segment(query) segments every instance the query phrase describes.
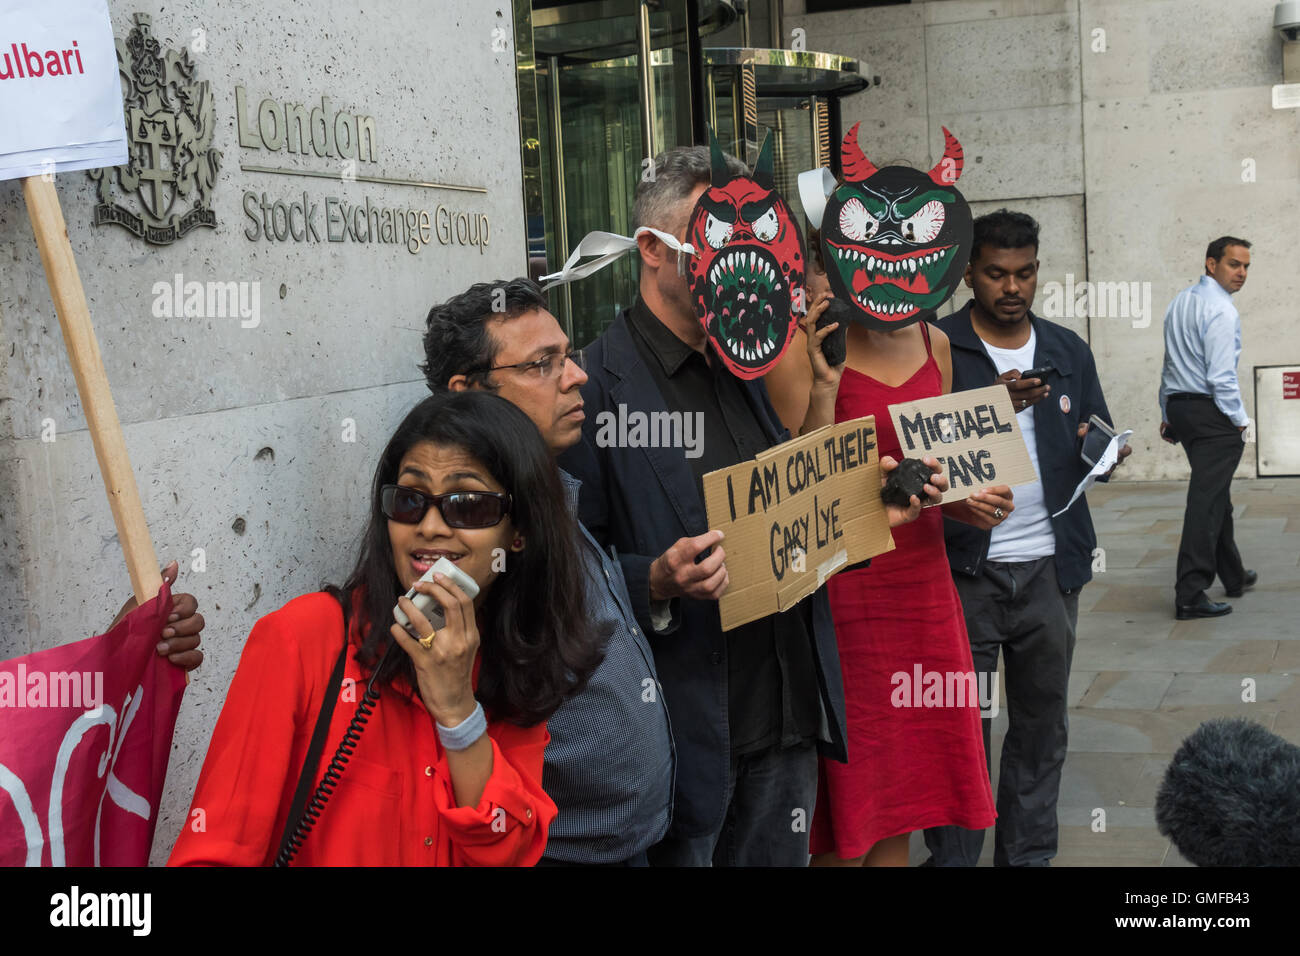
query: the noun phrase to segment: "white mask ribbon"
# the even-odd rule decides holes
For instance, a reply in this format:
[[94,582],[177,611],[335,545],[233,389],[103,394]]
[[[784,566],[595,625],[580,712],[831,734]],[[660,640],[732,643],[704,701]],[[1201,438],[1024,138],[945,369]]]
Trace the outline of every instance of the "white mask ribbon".
[[[652,234],[678,253],[680,269],[681,255],[693,256],[697,252],[690,243],[682,243],[673,236],[648,226],[642,226],[630,237],[602,231],[594,231],[585,236],[573,250],[560,271],[540,277],[544,292],[557,285],[588,277],[637,247],[637,237],[644,233]],[[579,260],[589,256],[597,257],[579,264]]]
[[820,230],[822,220],[827,202],[836,187],[836,181],[830,170],[823,167],[799,173],[797,178],[798,190],[806,217],[813,228]]

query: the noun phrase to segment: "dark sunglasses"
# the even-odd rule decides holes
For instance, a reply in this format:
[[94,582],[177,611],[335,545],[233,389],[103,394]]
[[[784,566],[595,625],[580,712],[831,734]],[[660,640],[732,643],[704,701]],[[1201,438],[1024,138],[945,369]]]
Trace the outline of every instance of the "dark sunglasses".
[[512,501],[510,494],[485,492],[456,492],[439,495],[428,495],[415,489],[390,483],[381,488],[381,510],[388,519],[406,524],[418,524],[422,522],[430,506],[436,506],[448,527],[462,529],[479,529],[497,525],[510,513]]

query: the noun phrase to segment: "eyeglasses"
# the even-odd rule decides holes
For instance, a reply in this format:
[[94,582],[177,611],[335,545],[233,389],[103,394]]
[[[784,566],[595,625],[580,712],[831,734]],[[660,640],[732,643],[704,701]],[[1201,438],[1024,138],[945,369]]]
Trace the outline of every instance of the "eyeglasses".
[[415,489],[390,483],[381,488],[381,509],[384,515],[391,520],[406,524],[418,524],[422,522],[430,506],[436,506],[448,527],[462,529],[475,529],[491,527],[500,523],[511,512],[512,500],[510,494],[486,492],[456,492],[439,495],[428,495]]
[[512,369],[521,371],[530,378],[541,381],[558,377],[566,366],[566,361],[572,361],[581,369],[585,369],[585,357],[581,349],[575,349],[564,353],[556,352],[549,353],[534,361],[491,367],[482,367],[468,371],[466,375],[486,374],[495,371]]

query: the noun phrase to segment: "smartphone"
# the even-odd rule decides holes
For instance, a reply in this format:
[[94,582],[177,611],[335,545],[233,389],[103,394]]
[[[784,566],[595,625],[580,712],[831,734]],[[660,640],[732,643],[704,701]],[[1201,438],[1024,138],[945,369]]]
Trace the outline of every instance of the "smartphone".
[[1089,428],[1083,439],[1081,454],[1082,459],[1090,468],[1095,465],[1108,446],[1115,433],[1111,426],[1094,414],[1089,421]]
[[1054,367],[1046,364],[1045,366],[1025,370],[1020,373],[1020,379],[1036,379],[1045,380],[1048,375],[1056,371]]
[[[434,574],[441,574],[455,582],[471,599],[476,598],[480,589],[473,578],[445,557],[440,557],[419,581],[432,581]],[[414,586],[407,592],[406,597],[427,617],[432,627],[436,630],[441,629],[445,624],[445,617],[441,608],[431,596],[417,591]],[[411,621],[399,605],[394,605],[393,612],[396,621],[404,627],[408,627]]]

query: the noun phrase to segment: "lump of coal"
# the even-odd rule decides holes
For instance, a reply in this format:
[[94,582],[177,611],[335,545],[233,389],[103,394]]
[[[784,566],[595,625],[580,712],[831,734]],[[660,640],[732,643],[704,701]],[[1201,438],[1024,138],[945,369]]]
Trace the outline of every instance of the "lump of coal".
[[822,341],[821,348],[828,363],[833,367],[845,363],[847,351],[846,335],[849,321],[853,321],[852,308],[845,303],[833,297],[816,324],[816,328],[820,329],[833,322],[839,322],[839,327]]
[[904,458],[896,469],[889,473],[881,493],[882,501],[887,504],[897,505],[904,508],[909,507],[911,496],[916,495],[924,502],[925,498],[923,487],[929,481],[932,474],[930,468],[921,460],[913,458]]

